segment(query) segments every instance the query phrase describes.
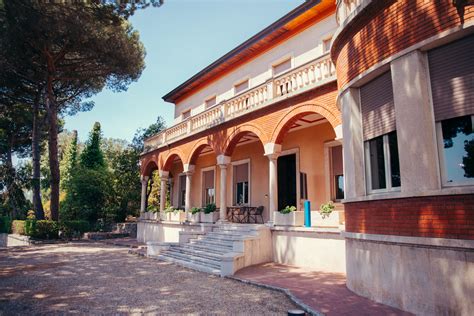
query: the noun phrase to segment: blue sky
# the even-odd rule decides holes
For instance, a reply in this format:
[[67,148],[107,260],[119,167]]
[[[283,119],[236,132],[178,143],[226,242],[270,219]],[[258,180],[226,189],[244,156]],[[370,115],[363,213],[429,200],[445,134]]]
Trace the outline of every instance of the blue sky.
[[131,19],[134,28],[138,30],[147,52],[146,59],[146,68],[138,81],[132,84],[126,92],[116,93],[105,90],[91,99],[96,102],[93,110],[66,118],[65,128],[69,130],[78,129],[79,138],[84,141],[96,120],[101,123],[105,137],[121,138],[130,141],[137,128],[149,126],[159,114],[166,120],[169,127],[173,119],[174,105],[163,101],[161,97],[202,69],[303,2],[303,0],[167,0],[161,8],[150,8],[137,12]]

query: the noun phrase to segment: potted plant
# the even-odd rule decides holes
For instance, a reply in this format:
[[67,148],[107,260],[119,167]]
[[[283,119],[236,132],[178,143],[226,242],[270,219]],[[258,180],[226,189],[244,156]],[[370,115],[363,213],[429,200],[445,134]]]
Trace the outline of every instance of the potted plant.
[[189,219],[191,223],[199,223],[200,219],[201,208],[193,207],[192,207],[190,211]]
[[214,223],[218,220],[219,216],[219,212],[216,212],[217,209],[215,204],[213,203],[208,203],[203,209],[201,213],[201,222],[204,223]]
[[329,202],[321,204],[318,212],[312,212],[312,222],[313,226],[324,227],[339,227],[339,213],[334,211],[336,206],[330,200]]
[[165,210],[168,216],[168,220],[171,221],[179,222],[183,222],[186,220],[184,210],[172,207],[170,207]]
[[302,211],[297,211],[297,208],[294,206],[286,206],[285,208],[277,212],[275,212],[274,217],[274,224],[278,226],[302,226],[304,223],[304,212]]
[[144,214],[147,214],[145,219],[158,220],[159,216],[159,208],[154,205],[149,205],[147,208],[147,212]]

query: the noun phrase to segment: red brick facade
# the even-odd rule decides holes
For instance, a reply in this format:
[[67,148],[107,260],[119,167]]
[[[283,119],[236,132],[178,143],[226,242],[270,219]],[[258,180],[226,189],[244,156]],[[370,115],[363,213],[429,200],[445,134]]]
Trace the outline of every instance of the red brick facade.
[[474,240],[474,195],[459,195],[424,197],[419,197],[348,203],[345,204],[346,231],[356,233],[378,234],[406,236],[466,239]]
[[[461,25],[461,20],[456,8],[452,5],[452,1],[444,0],[391,0],[389,1],[374,1],[354,19],[350,26],[346,27],[334,42],[332,49],[332,58],[336,65],[339,89],[343,87],[357,76],[371,67],[389,57],[419,42],[436,35],[445,30]],[[464,15],[465,23],[474,19],[474,6],[467,6]]]

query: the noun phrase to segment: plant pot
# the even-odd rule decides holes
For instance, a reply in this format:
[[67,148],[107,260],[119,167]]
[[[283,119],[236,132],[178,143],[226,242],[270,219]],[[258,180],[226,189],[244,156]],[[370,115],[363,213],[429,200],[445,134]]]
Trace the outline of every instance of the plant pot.
[[201,222],[204,223],[216,223],[219,218],[219,212],[216,211],[208,214],[207,214],[203,212],[199,213],[201,214]]
[[334,211],[324,218],[321,215],[319,211],[312,211],[311,214],[311,226],[318,227],[339,227],[339,213],[338,211]]
[[287,214],[283,214],[279,212],[274,212],[274,224],[277,226],[303,226],[304,224],[304,212],[302,211],[295,211]]
[[149,220],[151,215],[150,216],[150,212],[145,212],[141,213],[141,219],[145,220]]
[[185,216],[185,212],[171,212],[169,213],[168,214],[168,219],[169,221],[180,222],[184,222],[186,220]]
[[150,215],[150,219],[153,220],[158,220],[159,216],[159,212],[152,212]]
[[194,214],[190,213],[189,214],[189,221],[192,223],[199,223],[200,221],[200,215],[201,213],[199,212]]

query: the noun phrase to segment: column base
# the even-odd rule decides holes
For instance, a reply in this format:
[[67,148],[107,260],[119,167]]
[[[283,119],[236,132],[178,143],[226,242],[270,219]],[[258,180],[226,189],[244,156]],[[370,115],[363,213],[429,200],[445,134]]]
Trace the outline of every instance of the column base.
[[269,221],[264,224],[269,227],[274,227],[275,225],[273,221]]

